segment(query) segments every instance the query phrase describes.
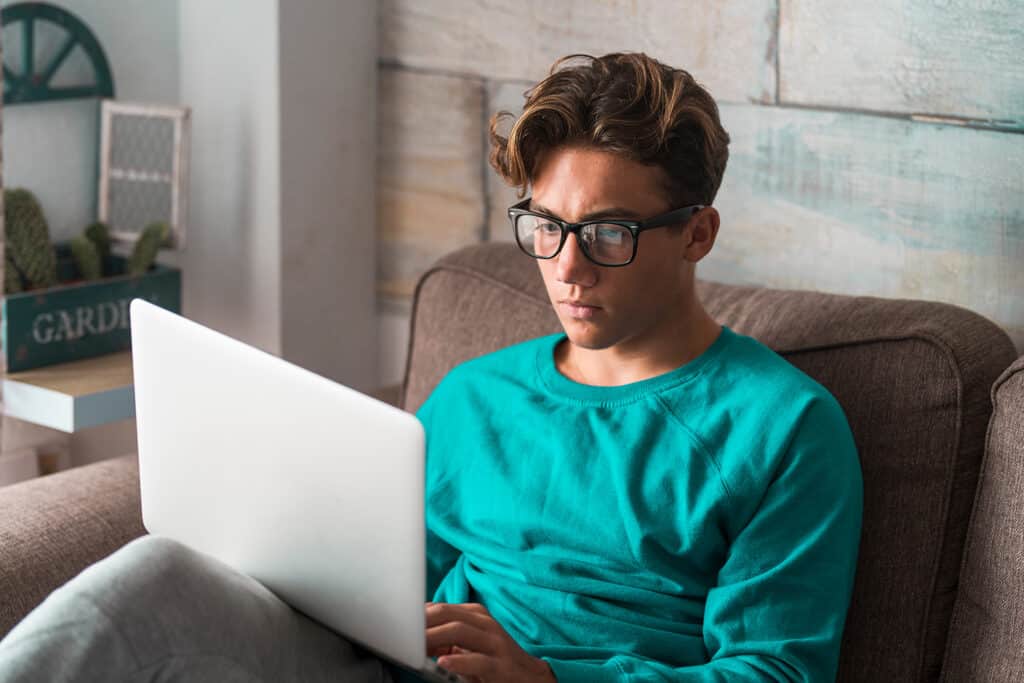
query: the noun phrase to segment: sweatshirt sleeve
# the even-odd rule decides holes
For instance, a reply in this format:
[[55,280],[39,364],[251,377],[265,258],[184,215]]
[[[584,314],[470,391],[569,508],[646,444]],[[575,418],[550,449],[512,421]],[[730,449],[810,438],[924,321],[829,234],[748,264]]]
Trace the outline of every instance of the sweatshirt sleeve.
[[434,420],[434,407],[437,401],[436,397],[441,389],[440,385],[422,405],[416,414],[426,433],[427,480],[425,483],[427,495],[426,526],[426,589],[425,594],[428,600],[432,600],[441,582],[455,564],[461,554],[459,550],[447,543],[430,529],[430,469],[429,465],[431,457],[439,457],[431,446],[432,440],[435,444],[437,439],[432,439],[432,435],[439,427]]
[[835,680],[842,633],[851,594],[859,544],[862,513],[862,477],[856,448],[844,414],[835,399],[813,401],[800,421],[753,516],[733,539],[716,583],[707,595],[703,631],[709,663],[676,668],[663,663],[623,654],[602,662],[546,659],[560,683],[648,683],[763,682],[823,682]]

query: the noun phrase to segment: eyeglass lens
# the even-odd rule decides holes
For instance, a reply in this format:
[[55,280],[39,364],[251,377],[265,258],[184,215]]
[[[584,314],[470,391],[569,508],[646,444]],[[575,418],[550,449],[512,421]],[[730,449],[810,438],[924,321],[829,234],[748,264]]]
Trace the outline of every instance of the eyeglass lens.
[[[620,265],[630,261],[633,251],[633,235],[629,229],[621,225],[595,223],[583,227],[579,232],[580,247],[595,262],[605,265]],[[556,253],[562,240],[562,226],[537,216],[527,214],[518,216],[515,224],[517,240],[522,249],[532,256],[540,258],[550,258]]]

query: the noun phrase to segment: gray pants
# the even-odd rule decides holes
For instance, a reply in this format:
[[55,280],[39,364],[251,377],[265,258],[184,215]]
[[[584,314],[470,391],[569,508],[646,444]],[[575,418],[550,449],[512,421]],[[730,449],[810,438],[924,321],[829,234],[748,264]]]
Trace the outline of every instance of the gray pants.
[[288,606],[260,584],[217,561],[165,538],[148,536],[137,540],[87,569],[52,594],[0,642],[0,682],[214,681],[221,683],[248,681],[350,681],[354,683],[392,683],[389,667]]

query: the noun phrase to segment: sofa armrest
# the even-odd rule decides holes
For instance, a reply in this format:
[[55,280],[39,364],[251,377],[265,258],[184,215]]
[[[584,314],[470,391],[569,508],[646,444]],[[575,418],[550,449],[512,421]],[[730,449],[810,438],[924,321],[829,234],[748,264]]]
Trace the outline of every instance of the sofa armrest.
[[91,564],[105,557],[131,540],[146,533],[141,522],[137,458],[131,455],[86,466],[0,488],[0,639],[51,592]]

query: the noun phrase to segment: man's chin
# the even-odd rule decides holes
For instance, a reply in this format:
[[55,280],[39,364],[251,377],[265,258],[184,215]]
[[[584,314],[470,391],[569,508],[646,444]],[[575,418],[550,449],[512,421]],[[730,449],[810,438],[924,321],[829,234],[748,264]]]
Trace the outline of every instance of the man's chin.
[[609,347],[611,343],[607,338],[608,335],[593,325],[573,319],[561,321],[563,328],[570,343],[574,346],[590,350],[601,350]]

